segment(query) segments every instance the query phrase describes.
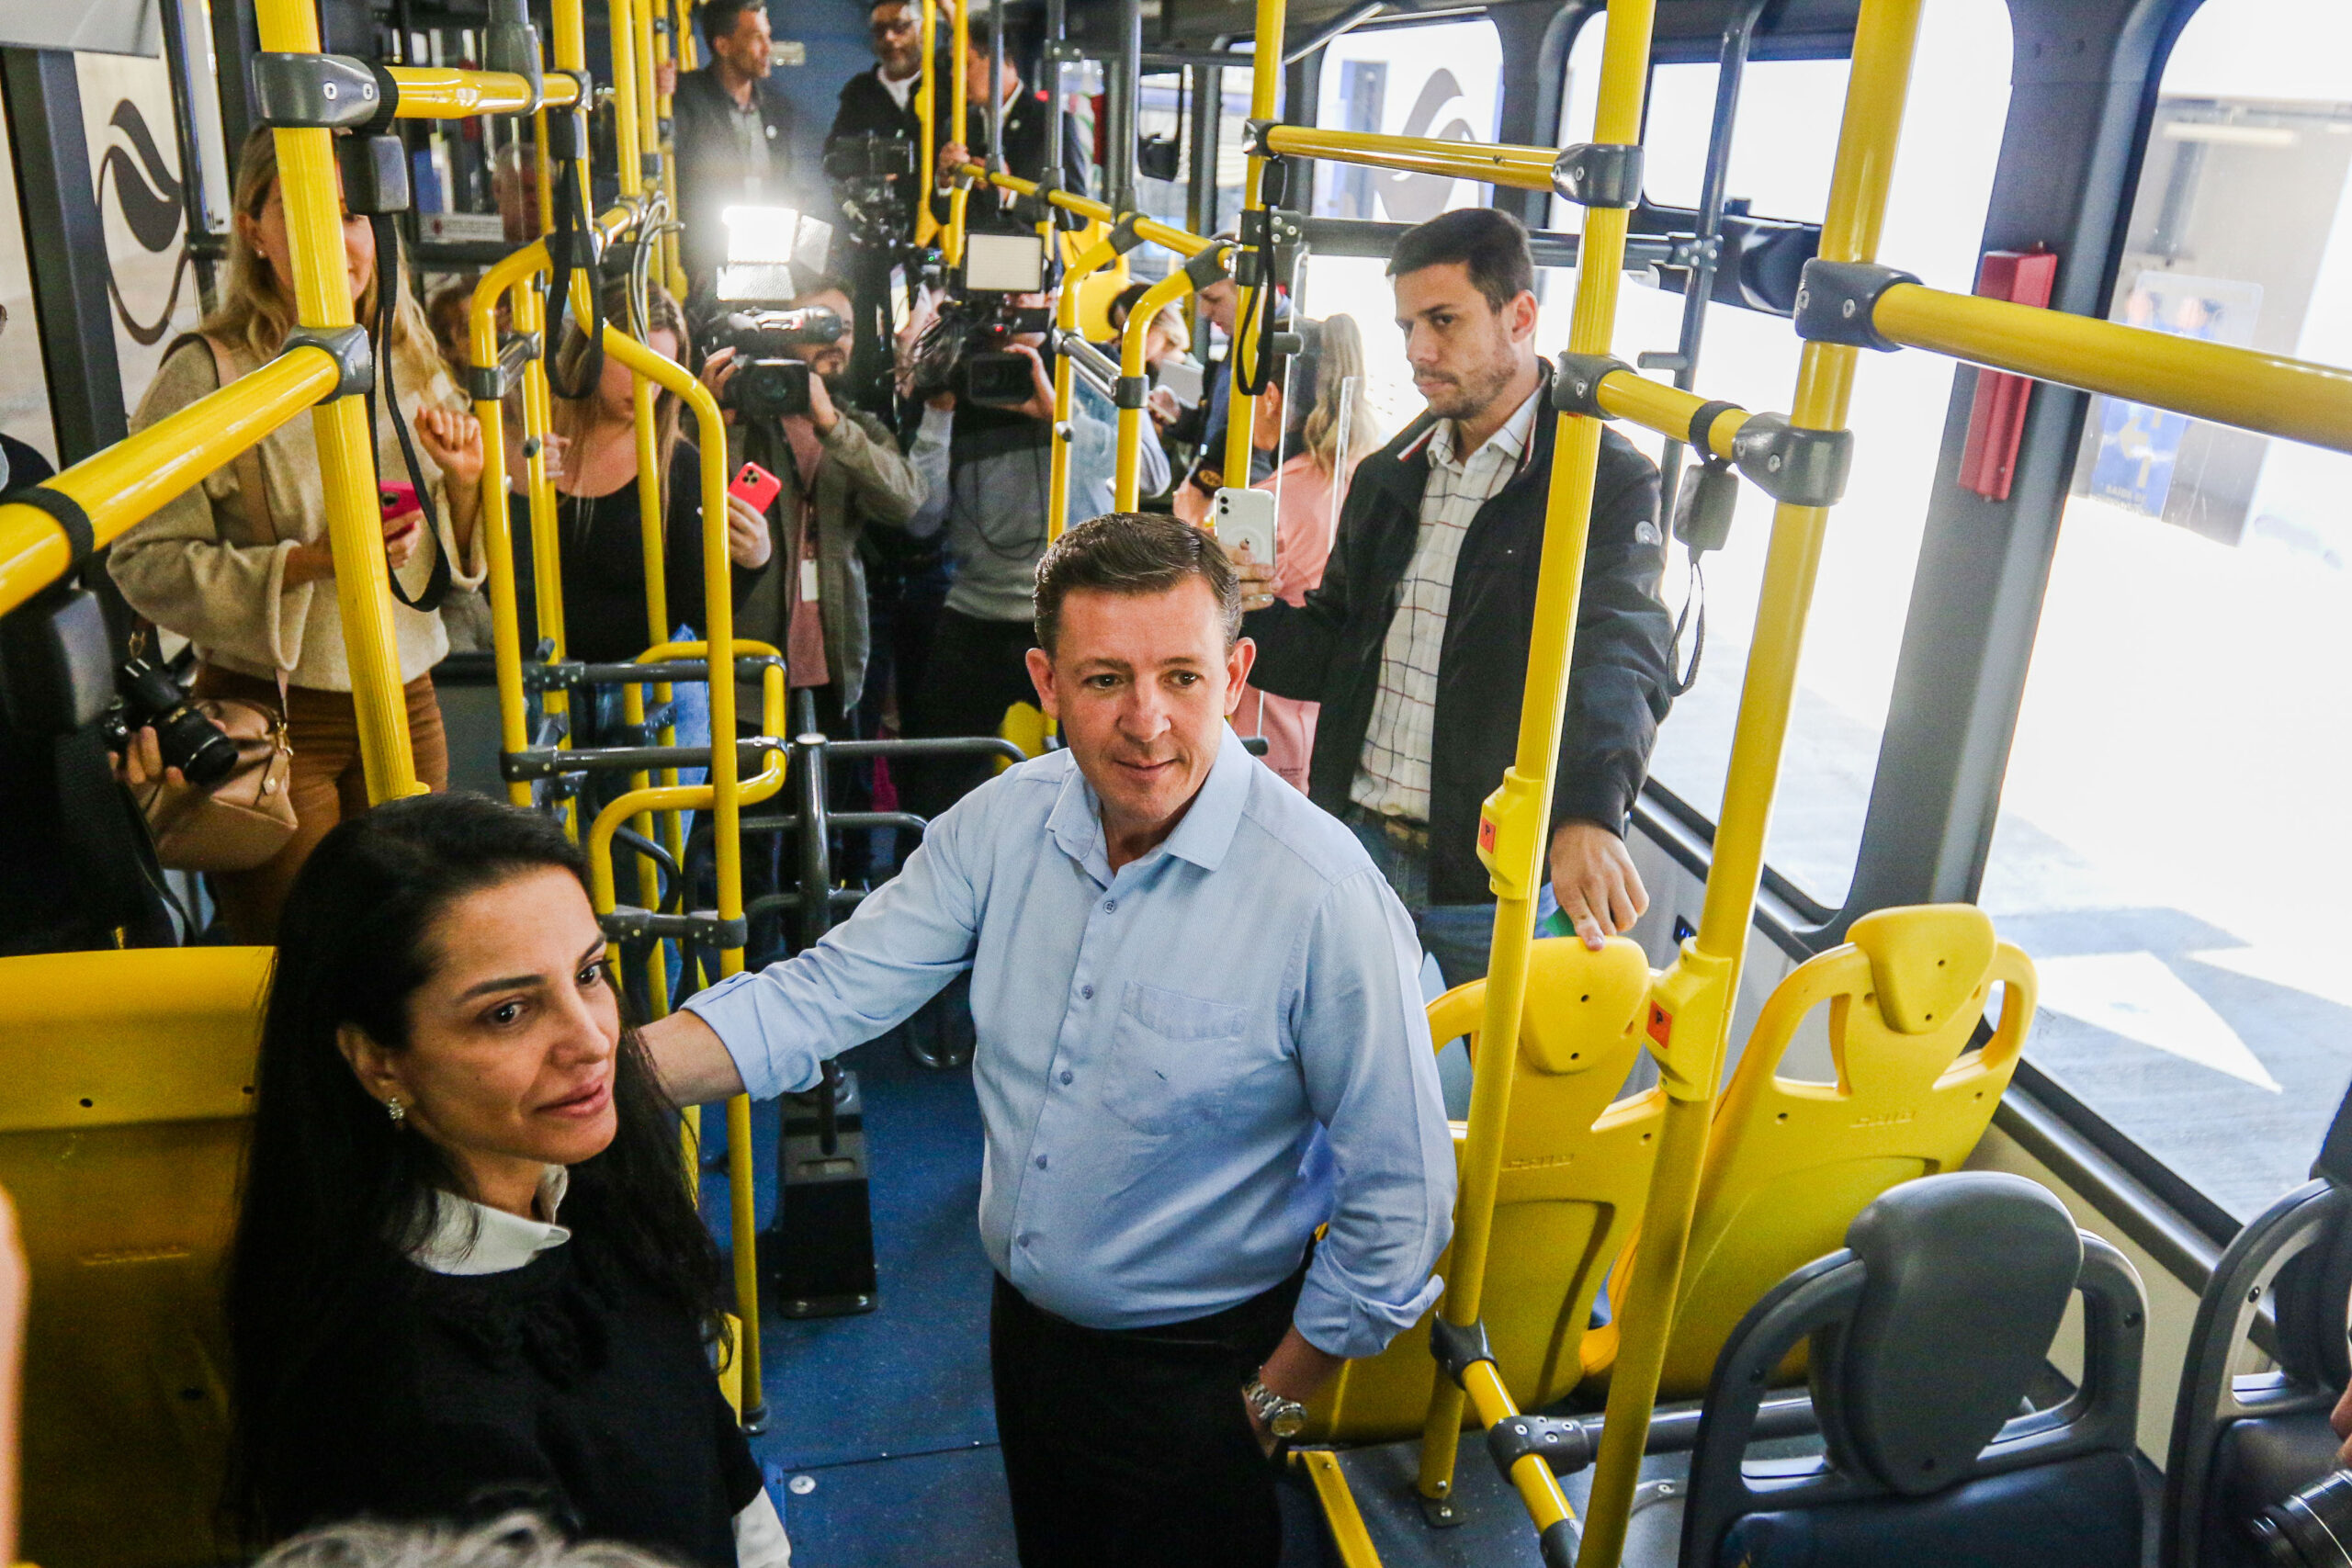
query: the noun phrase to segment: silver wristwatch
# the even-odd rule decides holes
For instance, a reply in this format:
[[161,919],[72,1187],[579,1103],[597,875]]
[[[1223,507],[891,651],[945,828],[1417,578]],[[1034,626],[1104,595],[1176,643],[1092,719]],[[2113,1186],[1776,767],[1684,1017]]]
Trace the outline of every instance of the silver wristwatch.
[[1295,1437],[1304,1429],[1306,1420],[1306,1406],[1266,1388],[1260,1377],[1253,1376],[1242,1392],[1250,1413],[1277,1438],[1286,1440]]

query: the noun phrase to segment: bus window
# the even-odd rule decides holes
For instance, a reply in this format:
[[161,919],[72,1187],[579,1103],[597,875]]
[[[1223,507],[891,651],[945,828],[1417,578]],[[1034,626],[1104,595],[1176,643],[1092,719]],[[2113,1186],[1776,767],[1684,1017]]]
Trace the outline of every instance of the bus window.
[[[30,445],[53,463],[58,457],[45,377],[45,361],[37,323],[28,262],[20,224],[13,155],[0,155],[0,211],[9,216],[0,221],[0,316],[7,324],[0,341],[0,431]],[[7,153],[6,125],[0,125],[0,153]]]
[[[1484,18],[1429,25],[1363,28],[1343,35],[1329,46],[1321,67],[1317,125],[1329,130],[1360,130],[1464,141],[1494,140],[1498,130],[1501,80],[1500,39],[1493,24]],[[1315,215],[1417,223],[1455,208],[1487,203],[1490,186],[1433,175],[1384,171],[1333,163],[1316,164],[1314,209]]]
[[[1852,415],[1856,457],[1846,501],[1832,513],[1768,850],[1772,865],[1818,905],[1834,908],[1845,897],[1858,851],[1954,375],[1951,362],[1924,355],[1866,355],[1860,368]],[[2002,0],[1929,0],[1923,17],[1919,57],[1939,66],[1914,75],[1881,255],[1939,288],[1970,290],[2007,108],[2011,33]],[[1651,779],[1708,821],[1717,815],[1772,518],[1770,499],[1745,485],[1729,547],[1705,562],[1707,635],[1700,676],[1660,728]],[[1847,70],[1844,61],[1753,62],[1745,77],[1728,192],[1763,216],[1818,220],[1824,208]],[[1698,378],[1700,391],[1758,410],[1787,410],[1801,348],[1785,320],[1730,306],[1710,305]],[[1695,200],[1717,68],[1713,64],[1660,66],[1654,76],[1665,86],[1651,113],[1653,199],[1679,204]],[[1614,351],[1630,364],[1640,352],[1675,347],[1683,298],[1626,279]],[[1544,333],[1546,352],[1565,345],[1573,278],[1551,274]],[[1665,593],[1679,610],[1689,575],[1679,547],[1669,558]],[[1569,113],[1577,113],[1577,60],[1572,55]],[[1655,457],[1660,443],[1628,430]]]
[[[1368,27],[1343,35],[1329,45],[1320,74],[1320,125],[1328,129],[1360,130],[1461,141],[1494,139],[1500,100],[1501,62],[1498,36],[1492,23],[1480,19],[1412,26]],[[1385,436],[1418,414],[1420,407],[1393,321],[1394,299],[1382,258],[1314,255],[1306,263],[1303,294],[1306,313],[1315,319],[1343,311],[1357,319],[1368,351],[1365,396]],[[1477,183],[1317,163],[1313,209],[1319,216],[1419,223],[1447,210],[1487,203],[1493,187]]]
[[[2352,916],[2338,894],[2352,868],[2343,791],[2352,760],[2352,459],[2109,400],[2093,400],[2040,622],[1981,902],[2038,959],[2042,1015],[2029,1049],[2035,1065],[2230,1214],[2245,1220],[2300,1180],[2347,1078]],[[2291,0],[2209,0],[2188,23],[2166,64],[2109,310],[2121,321],[2338,365],[2352,363],[2352,16]]]

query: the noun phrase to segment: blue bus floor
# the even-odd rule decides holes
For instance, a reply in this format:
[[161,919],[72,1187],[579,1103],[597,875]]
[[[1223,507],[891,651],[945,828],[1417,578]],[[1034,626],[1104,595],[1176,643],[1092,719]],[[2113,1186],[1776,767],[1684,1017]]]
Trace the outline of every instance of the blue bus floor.
[[[976,1228],[983,1137],[969,1070],[933,1071],[914,1063],[895,1033],[848,1054],[842,1063],[860,1077],[878,1285],[876,1310],[863,1314],[797,1322],[766,1311],[761,1337],[768,1427],[752,1444],[803,1568],[929,1568],[945,1557],[964,1568],[1014,1568],[1017,1561],[994,1423],[988,1354],[988,1309],[993,1277]],[[730,1221],[723,1115],[706,1110],[702,1213],[724,1247]],[[1319,1568],[1329,1556],[1310,1494],[1285,1484],[1286,1568]],[[775,1215],[779,1107],[772,1101],[752,1106],[756,1209],[763,1227]]]

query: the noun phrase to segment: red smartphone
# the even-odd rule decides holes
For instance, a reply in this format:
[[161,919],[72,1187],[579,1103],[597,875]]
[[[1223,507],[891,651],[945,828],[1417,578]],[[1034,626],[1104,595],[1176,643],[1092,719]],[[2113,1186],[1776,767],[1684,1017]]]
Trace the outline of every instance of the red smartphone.
[[415,487],[406,482],[379,484],[381,519],[388,524],[396,518],[420,513],[422,509]]
[[755,510],[763,513],[782,490],[782,479],[758,464],[746,461],[729,486],[729,493],[744,501]]

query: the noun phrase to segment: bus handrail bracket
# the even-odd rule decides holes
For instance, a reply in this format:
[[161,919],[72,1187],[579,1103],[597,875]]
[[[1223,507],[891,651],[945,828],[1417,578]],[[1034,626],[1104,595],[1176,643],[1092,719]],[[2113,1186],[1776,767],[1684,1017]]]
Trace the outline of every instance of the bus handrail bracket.
[[1563,149],[1554,165],[1552,177],[1555,190],[1565,198],[1586,208],[1631,209],[1639,203],[1643,187],[1644,149],[1639,143],[1579,143]]
[[351,57],[322,52],[261,52],[254,55],[251,68],[256,122],[277,129],[349,129],[366,125],[390,111],[388,96],[396,91],[379,69]]
[[1552,393],[1554,410],[1604,420],[1611,417],[1600,403],[1600,384],[1607,376],[1618,372],[1632,373],[1633,367],[1611,355],[1584,355],[1563,351],[1555,360]]
[[1490,1456],[1506,1483],[1510,1481],[1512,1469],[1520,1460],[1531,1455],[1539,1456],[1555,1476],[1577,1473],[1591,1465],[1596,1450],[1593,1435],[1579,1417],[1555,1418],[1521,1413],[1487,1428],[1486,1441]]
[[1797,506],[1819,508],[1834,505],[1844,494],[1851,465],[1853,441],[1851,430],[1823,431],[1793,426],[1784,415],[1768,413],[1752,415],[1734,438],[1734,461],[1743,474],[1777,501]]
[[339,379],[329,400],[366,394],[374,384],[375,373],[372,347],[365,326],[355,324],[338,327],[299,325],[288,330],[279,351],[280,356],[304,347],[316,348],[325,352],[338,367]]
[[1872,320],[1878,301],[1887,289],[1898,284],[1920,284],[1917,275],[1879,264],[1827,261],[1817,257],[1804,263],[1795,302],[1794,329],[1801,340],[1891,352],[1902,346],[1879,332]]
[[1440,1314],[1431,1319],[1430,1337],[1431,1355],[1440,1367],[1457,1386],[1462,1386],[1470,1367],[1480,1362],[1493,1363],[1495,1359],[1482,1318],[1466,1325],[1455,1325]]

